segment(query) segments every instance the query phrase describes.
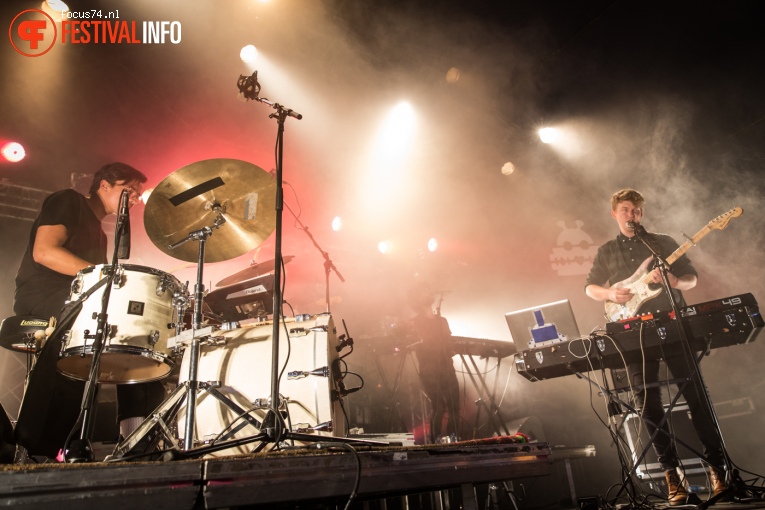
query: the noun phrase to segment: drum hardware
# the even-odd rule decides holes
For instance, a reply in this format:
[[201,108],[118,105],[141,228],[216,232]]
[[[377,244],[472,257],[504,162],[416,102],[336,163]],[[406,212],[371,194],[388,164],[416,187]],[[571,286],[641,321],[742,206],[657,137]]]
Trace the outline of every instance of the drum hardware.
[[[176,336],[180,335],[183,330],[183,320],[186,311],[189,305],[188,288],[188,282],[186,282],[183,288],[183,292],[176,290],[173,295],[172,304],[174,311],[174,318],[175,322],[167,324],[169,329],[175,329],[175,334]],[[160,283],[164,284],[165,280]]]
[[309,371],[294,371],[288,372],[288,379],[299,379],[307,377],[310,375],[314,376],[329,377],[329,367],[326,366]]
[[306,433],[317,432],[333,432],[333,422],[324,422],[314,426],[310,426],[310,424],[296,424],[296,432]]
[[[184,437],[184,444],[180,446],[172,429],[171,422],[175,419],[185,401],[187,412],[185,416],[189,417],[188,394],[189,381],[179,385],[174,391],[132,434],[116,447],[113,453],[105,459],[105,462],[114,461],[144,460],[153,455],[144,453],[154,447],[161,437],[170,444],[171,448],[161,453],[161,460],[175,460],[187,458],[192,458],[232,447],[231,443],[205,447],[203,452],[193,450],[188,444],[194,445],[188,434]],[[247,422],[241,426],[251,425],[259,431],[262,427],[262,422],[253,417],[238,405],[217,389],[220,385],[220,381],[208,382],[196,381],[196,388],[210,395],[242,417]],[[150,442],[136,452],[141,440],[154,434]],[[251,438],[235,441],[240,444],[251,443]]]
[[[202,161],[182,168],[172,173],[157,186],[146,204],[144,220],[150,239],[161,250],[177,259],[197,262],[197,274],[193,297],[192,327],[190,331],[182,331],[180,325],[181,309],[187,304],[176,301],[179,319],[176,324],[176,334],[168,343],[173,348],[186,346],[184,355],[189,358],[188,376],[153,414],[151,419],[147,420],[117,447],[111,458],[122,458],[132,453],[142,439],[159,427],[167,436],[168,424],[185,406],[184,440],[183,448],[186,453],[170,453],[169,457],[193,457],[193,430],[196,412],[198,391],[211,395],[236,413],[247,414],[240,406],[218,391],[219,383],[202,382],[197,378],[201,345],[211,343],[215,329],[211,326],[203,327],[203,305],[205,294],[203,279],[203,263],[225,260],[238,256],[254,248],[269,236],[273,230],[273,216],[269,214],[268,207],[274,203],[271,197],[275,183],[269,174],[251,164],[238,160],[222,159]],[[195,228],[183,238],[168,245],[168,240],[177,237],[178,225]],[[195,255],[186,244],[190,241],[197,241],[198,247]],[[260,431],[261,422],[251,417],[245,417]],[[209,175],[218,175],[211,180]]]
[[114,270],[112,282],[112,286],[115,288],[122,288],[125,284],[125,275],[123,266],[117,265]]

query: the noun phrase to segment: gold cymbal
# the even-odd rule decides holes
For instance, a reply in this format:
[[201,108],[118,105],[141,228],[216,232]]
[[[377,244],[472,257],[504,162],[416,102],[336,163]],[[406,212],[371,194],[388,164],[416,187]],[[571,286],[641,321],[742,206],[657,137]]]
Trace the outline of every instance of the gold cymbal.
[[168,175],[152,192],[146,204],[144,215],[145,228],[150,239],[158,249],[179,260],[194,262],[198,260],[199,243],[195,239],[171,249],[170,245],[184,240],[191,233],[214,225],[218,212],[225,221],[219,228],[213,229],[205,244],[205,262],[217,262],[232,259],[254,249],[265,241],[275,229],[276,215],[275,207],[276,193],[276,182],[269,173],[251,163],[234,159],[211,159],[197,162],[181,168]]
[[[254,264],[245,269],[231,275],[216,283],[216,287],[222,287],[245,281],[271,272],[275,269],[275,263],[274,258],[260,263]],[[295,257],[291,255],[287,255],[282,257],[284,264],[289,262]]]

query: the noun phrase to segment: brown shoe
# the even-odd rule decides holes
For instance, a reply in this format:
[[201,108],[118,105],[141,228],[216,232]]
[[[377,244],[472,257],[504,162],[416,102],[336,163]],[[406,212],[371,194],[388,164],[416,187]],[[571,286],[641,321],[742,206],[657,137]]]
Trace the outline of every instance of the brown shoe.
[[665,475],[668,489],[668,502],[669,506],[677,506],[686,505],[688,498],[688,493],[684,484],[684,478],[679,474],[677,469],[665,471]]
[[[719,470],[714,467],[710,466],[710,482],[713,496],[717,496],[727,490],[728,488],[725,482],[725,473]],[[720,500],[728,499],[729,498],[724,498]]]

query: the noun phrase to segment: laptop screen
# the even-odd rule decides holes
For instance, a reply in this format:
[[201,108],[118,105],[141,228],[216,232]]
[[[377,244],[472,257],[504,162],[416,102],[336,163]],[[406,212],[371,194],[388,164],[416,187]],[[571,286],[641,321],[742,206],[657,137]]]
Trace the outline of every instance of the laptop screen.
[[581,337],[569,300],[567,299],[506,313],[505,317],[513,340],[520,352],[524,347],[533,348]]

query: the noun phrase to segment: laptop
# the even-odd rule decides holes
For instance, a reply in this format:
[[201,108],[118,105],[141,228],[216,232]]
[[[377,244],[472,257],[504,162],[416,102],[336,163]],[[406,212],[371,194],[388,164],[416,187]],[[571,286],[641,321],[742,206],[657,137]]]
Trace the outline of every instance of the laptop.
[[536,348],[581,337],[569,300],[567,299],[506,313],[505,317],[513,340],[519,351],[525,346],[529,348]]

